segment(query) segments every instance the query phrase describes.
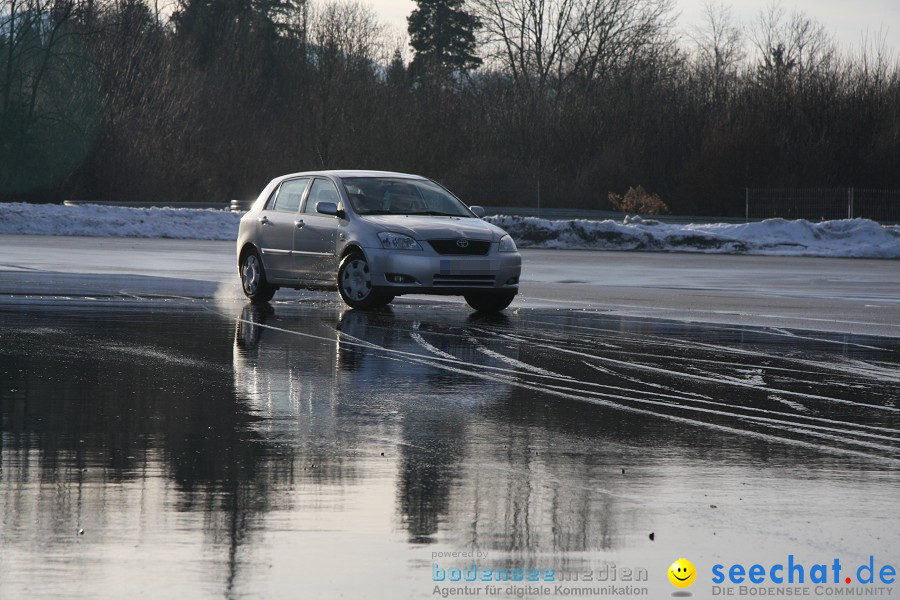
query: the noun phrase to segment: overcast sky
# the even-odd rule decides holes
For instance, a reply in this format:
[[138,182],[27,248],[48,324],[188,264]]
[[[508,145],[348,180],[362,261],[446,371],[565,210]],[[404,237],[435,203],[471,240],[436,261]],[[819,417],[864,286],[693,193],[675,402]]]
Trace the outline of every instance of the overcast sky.
[[[782,0],[782,5],[786,12],[800,11],[820,22],[845,48],[860,45],[863,35],[867,30],[871,39],[881,32],[885,34],[886,45],[896,53],[900,50],[900,0]],[[374,7],[384,21],[405,32],[406,18],[415,7],[413,0],[362,0]],[[732,13],[737,23],[748,24],[756,19],[761,9],[770,5],[769,1],[751,0],[731,0],[723,3],[732,7]],[[682,31],[702,23],[704,0],[675,0],[677,9],[681,14],[679,21]]]

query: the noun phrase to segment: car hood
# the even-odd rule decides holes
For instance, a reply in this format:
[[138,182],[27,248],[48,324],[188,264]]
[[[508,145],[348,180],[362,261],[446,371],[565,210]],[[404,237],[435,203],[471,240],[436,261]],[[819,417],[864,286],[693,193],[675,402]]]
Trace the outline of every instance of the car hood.
[[383,230],[408,235],[418,240],[464,238],[478,240],[485,240],[496,241],[505,234],[503,230],[478,218],[404,215],[376,215],[360,217],[366,222],[375,225]]

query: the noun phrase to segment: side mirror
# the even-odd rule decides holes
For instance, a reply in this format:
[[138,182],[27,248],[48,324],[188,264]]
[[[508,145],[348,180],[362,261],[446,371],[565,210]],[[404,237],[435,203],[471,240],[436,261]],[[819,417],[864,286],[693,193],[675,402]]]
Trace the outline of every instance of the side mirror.
[[481,206],[474,205],[469,207],[472,212],[479,218],[483,218],[485,215],[485,209]]
[[343,217],[343,210],[339,209],[338,205],[332,202],[317,202],[315,207],[317,213],[326,215],[330,216]]

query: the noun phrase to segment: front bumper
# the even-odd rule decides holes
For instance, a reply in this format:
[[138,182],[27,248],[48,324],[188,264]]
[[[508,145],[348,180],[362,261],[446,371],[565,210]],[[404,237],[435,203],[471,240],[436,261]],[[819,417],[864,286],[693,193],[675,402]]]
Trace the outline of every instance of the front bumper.
[[489,291],[517,291],[521,269],[521,257],[518,252],[499,253],[494,245],[488,255],[480,256],[439,255],[428,251],[402,251],[373,248],[365,249],[370,267],[373,286],[381,288],[395,295],[408,294],[435,294],[458,295],[480,290]]

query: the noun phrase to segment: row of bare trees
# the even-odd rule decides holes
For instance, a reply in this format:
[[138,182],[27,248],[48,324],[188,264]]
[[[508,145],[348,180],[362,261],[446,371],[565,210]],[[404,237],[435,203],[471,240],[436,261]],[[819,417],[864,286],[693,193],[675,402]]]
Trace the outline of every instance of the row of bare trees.
[[472,203],[608,208],[608,194],[640,185],[662,197],[673,212],[723,214],[739,210],[738,191],[746,186],[835,186],[900,187],[900,67],[890,51],[877,42],[843,52],[814,19],[770,5],[752,25],[738,24],[723,5],[708,5],[706,24],[682,35],[675,28],[672,0],[468,0],[482,67],[467,72],[411,68],[404,38],[381,23],[371,8],[352,0],[311,3],[304,0],[179,0],[172,13],[149,0],[0,0],[0,199],[57,200],[64,197],[208,202],[251,197],[275,174],[317,168],[378,168],[422,173],[446,182]]

